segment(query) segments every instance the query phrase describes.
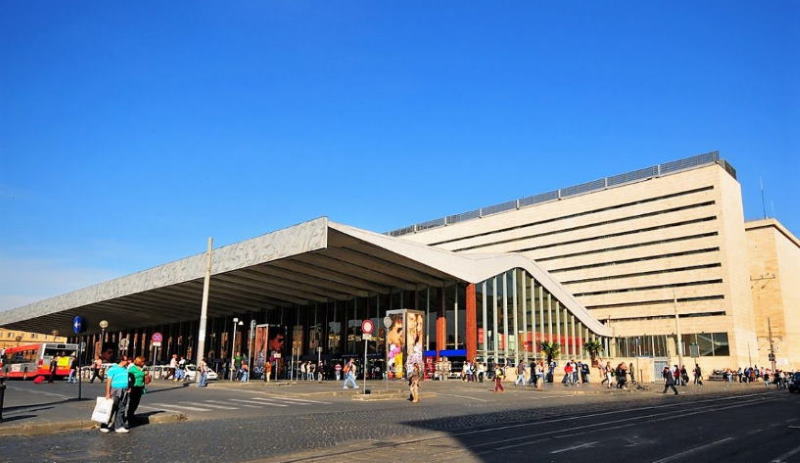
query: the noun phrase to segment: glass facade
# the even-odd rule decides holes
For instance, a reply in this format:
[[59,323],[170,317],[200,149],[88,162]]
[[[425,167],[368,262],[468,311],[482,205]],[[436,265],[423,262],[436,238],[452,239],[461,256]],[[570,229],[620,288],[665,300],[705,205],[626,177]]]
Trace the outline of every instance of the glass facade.
[[684,356],[691,356],[691,344],[697,344],[700,357],[715,356],[729,356],[730,353],[727,333],[700,333],[698,334],[682,334],[681,340]]
[[590,340],[600,340],[599,336],[594,334],[563,305],[559,300],[536,281],[532,276],[522,269],[514,269],[476,284],[478,342],[477,351],[479,359],[504,363],[529,360],[535,358],[544,358],[541,348],[541,343],[547,341],[557,343],[560,348],[560,358],[589,359],[588,353],[583,348],[584,343]]

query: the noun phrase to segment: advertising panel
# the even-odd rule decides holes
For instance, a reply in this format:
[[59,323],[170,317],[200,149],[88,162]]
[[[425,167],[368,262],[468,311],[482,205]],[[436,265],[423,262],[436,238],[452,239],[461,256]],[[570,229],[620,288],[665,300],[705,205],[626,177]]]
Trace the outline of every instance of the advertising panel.
[[386,367],[389,378],[402,378],[406,376],[406,371],[418,362],[420,370],[424,369],[423,358],[425,329],[424,322],[424,312],[406,309],[386,311],[387,318],[391,321],[385,335],[386,341]]
[[264,366],[268,359],[268,346],[267,342],[268,336],[268,325],[257,325],[255,328],[254,353],[253,357],[254,371],[263,371]]

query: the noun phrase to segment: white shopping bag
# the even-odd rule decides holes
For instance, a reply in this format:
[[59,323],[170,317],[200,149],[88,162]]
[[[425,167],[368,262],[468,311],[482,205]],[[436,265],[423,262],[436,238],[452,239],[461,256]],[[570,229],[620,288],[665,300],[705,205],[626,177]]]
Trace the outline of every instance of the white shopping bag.
[[107,424],[110,420],[113,407],[114,400],[103,397],[97,397],[96,405],[92,414],[91,420],[103,424]]

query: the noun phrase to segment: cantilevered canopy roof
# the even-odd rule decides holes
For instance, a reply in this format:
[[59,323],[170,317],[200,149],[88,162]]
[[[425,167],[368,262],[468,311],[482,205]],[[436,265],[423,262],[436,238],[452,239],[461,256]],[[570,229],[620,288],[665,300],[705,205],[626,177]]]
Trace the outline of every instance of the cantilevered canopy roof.
[[[580,303],[535,262],[520,255],[460,255],[449,251],[332,222],[323,217],[251,239],[216,249],[212,253],[212,274],[208,313],[212,317],[285,306],[308,305],[390,292],[393,287],[411,290],[432,286],[442,286],[456,282],[476,283],[514,268],[523,268],[556,297],[589,328],[597,334],[611,335],[607,327],[595,320]],[[105,318],[113,328],[127,329],[199,318],[203,283],[207,257],[204,253],[0,313],[0,327],[48,333],[58,330],[61,335],[71,333],[71,319],[79,314],[88,320],[89,332],[96,330],[97,322]]]

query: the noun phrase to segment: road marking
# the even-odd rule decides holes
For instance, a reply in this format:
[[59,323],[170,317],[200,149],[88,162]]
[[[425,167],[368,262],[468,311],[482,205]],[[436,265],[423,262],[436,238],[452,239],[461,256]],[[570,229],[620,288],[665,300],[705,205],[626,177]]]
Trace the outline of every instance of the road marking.
[[141,405],[140,404],[139,408],[148,409],[158,411],[163,411],[175,413],[183,413],[176,410],[169,409],[165,408],[159,408]]
[[489,400],[468,396],[459,395],[455,394],[452,394],[437,392],[438,395],[449,396],[467,399],[484,402],[489,402]]
[[[205,400],[205,402],[212,403],[227,405],[230,403],[226,402],[217,400]],[[256,408],[261,408],[261,407],[254,405],[241,404],[237,404],[236,403],[237,407]]]
[[216,409],[220,409],[235,410],[239,408],[237,407],[225,406],[221,405],[217,405],[206,403],[199,404],[192,402],[183,401],[180,403],[185,403],[197,405],[200,405],[204,407],[210,407]]
[[[288,400],[286,399],[265,398],[259,397],[253,397],[250,399],[263,403],[274,403],[285,402]],[[287,405],[307,406],[314,405],[310,403],[298,402],[293,402],[289,401]]]
[[239,402],[253,404],[258,404],[264,406],[269,406],[286,407],[289,405],[283,404],[265,402],[261,402],[249,400],[238,399],[233,398],[228,400]]
[[64,399],[69,399],[70,397],[60,394],[42,391],[31,390],[29,389],[6,385],[8,389],[10,389],[19,391],[27,393],[37,394],[49,396],[58,397]]
[[[700,451],[734,440],[734,437],[729,437],[707,444],[693,448],[677,454],[658,460],[657,460],[652,463],[665,463],[681,459],[686,456],[696,452]],[[800,448],[797,449],[800,451]]]
[[800,453],[800,447],[797,447],[779,456],[772,460],[771,461],[770,463],[782,463],[788,458],[798,453]]
[[325,404],[331,404],[328,402],[318,401],[314,400],[304,399],[294,398],[282,396],[271,396],[268,398],[274,399],[291,401],[302,402],[312,403]]
[[598,443],[598,441],[594,441],[592,442],[588,442],[565,448],[556,450],[549,452],[552,454],[556,454],[583,448],[589,448],[593,446]]
[[181,409],[186,409],[192,411],[202,412],[206,412],[211,411],[211,409],[205,408],[196,407],[174,404],[173,404],[152,403],[153,406],[154,405],[161,407],[173,407]]

